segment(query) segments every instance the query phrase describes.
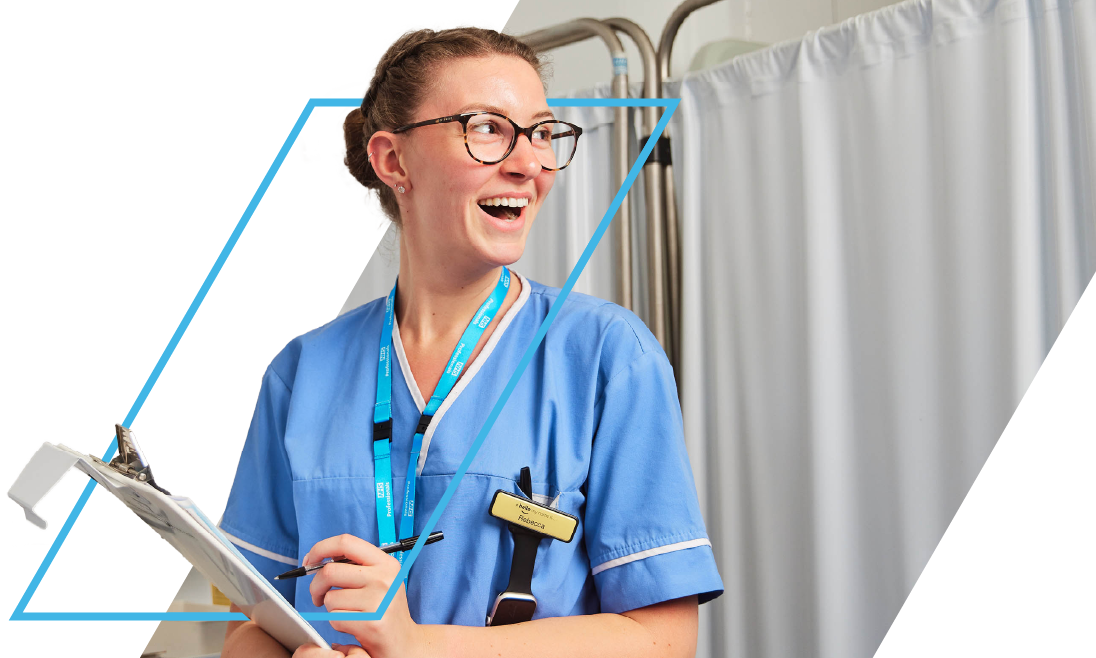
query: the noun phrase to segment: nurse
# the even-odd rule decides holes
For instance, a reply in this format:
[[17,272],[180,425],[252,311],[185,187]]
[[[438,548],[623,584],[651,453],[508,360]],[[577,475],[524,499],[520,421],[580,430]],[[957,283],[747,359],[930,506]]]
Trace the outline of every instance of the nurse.
[[[401,567],[399,561],[376,547],[421,532],[559,292],[506,269],[522,255],[528,233],[554,181],[579,147],[580,128],[556,121],[546,102],[539,58],[527,45],[494,31],[465,28],[404,34],[383,56],[362,105],[346,118],[347,166],[358,181],[378,193],[382,206],[400,229],[400,275],[392,292],[290,342],[267,368],[221,528],[266,577],[341,554],[356,564],[330,564],[311,577],[273,582],[300,612],[375,611]],[[674,376],[663,350],[637,316],[610,303],[572,292],[437,523],[446,538],[423,549],[381,621],[316,622],[318,631],[337,648],[300,647],[294,658],[368,655],[374,658],[436,656],[693,656],[697,637],[697,606],[723,591],[699,508],[687,456]],[[533,499],[579,519],[572,541],[540,541],[530,586],[539,603],[532,621],[485,628],[484,619],[509,581],[515,541],[506,523],[487,514],[497,489],[522,496],[518,474],[530,467]],[[287,656],[287,652],[252,622],[232,622],[222,656]]]

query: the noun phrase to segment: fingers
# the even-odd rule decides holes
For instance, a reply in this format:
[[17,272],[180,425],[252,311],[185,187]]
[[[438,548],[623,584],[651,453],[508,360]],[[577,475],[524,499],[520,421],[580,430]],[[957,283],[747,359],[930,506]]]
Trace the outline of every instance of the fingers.
[[[336,585],[329,587],[321,585],[310,591],[313,604],[318,607],[323,607],[330,611],[367,612],[375,612],[393,584],[391,580],[365,578],[362,585],[345,587]],[[402,583],[397,591],[397,596],[403,592]]]
[[322,599],[322,605],[328,612],[377,612],[387,590],[376,588],[371,590],[334,589],[327,592]]
[[313,644],[306,644],[299,647],[293,654],[292,658],[341,658],[347,654],[341,651],[333,649],[323,649]]
[[308,585],[313,604],[319,607],[324,605],[324,597],[334,588],[340,588],[354,591],[364,589],[375,590],[383,594],[391,585],[398,573],[398,561],[394,570],[389,567],[368,567],[351,564],[330,563],[315,573],[312,582]]
[[343,534],[323,540],[314,545],[306,555],[302,564],[315,564],[327,558],[343,556],[358,564],[369,566],[382,564],[389,560],[395,559],[368,542],[353,535]]

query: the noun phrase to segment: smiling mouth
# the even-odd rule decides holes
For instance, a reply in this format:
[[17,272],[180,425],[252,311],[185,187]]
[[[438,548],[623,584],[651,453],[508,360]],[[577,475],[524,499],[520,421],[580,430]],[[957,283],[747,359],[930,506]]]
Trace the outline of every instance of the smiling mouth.
[[522,216],[522,208],[513,208],[509,206],[490,206],[480,204],[481,211],[499,219],[505,219],[507,223],[512,221]]

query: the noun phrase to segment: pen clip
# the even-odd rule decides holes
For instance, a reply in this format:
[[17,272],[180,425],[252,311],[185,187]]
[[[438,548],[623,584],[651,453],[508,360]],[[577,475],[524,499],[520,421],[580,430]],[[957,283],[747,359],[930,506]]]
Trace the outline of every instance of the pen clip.
[[328,558],[325,558],[318,563],[314,563],[310,565],[303,565],[301,566],[307,570],[313,570],[321,568],[327,564],[342,561],[347,561],[346,556],[333,556]]

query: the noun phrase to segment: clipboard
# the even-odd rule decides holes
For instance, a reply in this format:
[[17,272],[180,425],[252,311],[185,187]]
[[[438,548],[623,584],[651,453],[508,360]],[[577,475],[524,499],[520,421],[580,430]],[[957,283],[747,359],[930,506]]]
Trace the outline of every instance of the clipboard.
[[308,642],[330,650],[326,641],[246,559],[208,517],[188,498],[172,495],[157,484],[131,430],[116,424],[118,455],[108,463],[94,456],[81,453],[60,444],[44,443],[20,474],[7,494],[24,508],[26,519],[44,529],[47,522],[33,511],[34,506],[70,468],[74,467],[86,474],[113,494],[171,545],[213,584],[266,632],[291,651]]

